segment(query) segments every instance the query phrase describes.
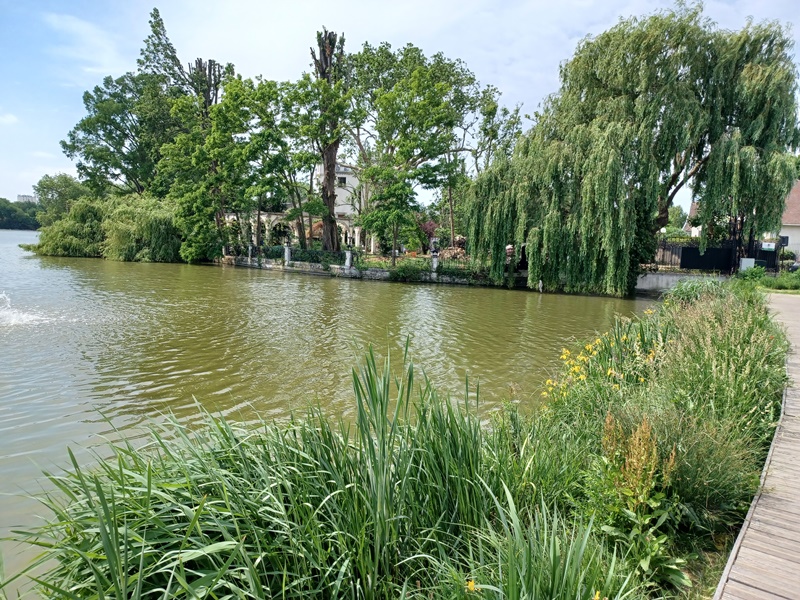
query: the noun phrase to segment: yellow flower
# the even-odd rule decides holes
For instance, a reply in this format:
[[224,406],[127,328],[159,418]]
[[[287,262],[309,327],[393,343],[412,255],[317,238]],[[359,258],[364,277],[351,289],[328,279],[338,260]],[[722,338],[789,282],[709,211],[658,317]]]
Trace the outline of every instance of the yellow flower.
[[627,341],[627,335],[623,335],[621,339],[622,343],[623,342]]
[[646,309],[644,312],[644,314],[649,315],[651,315],[655,313],[655,310],[651,309]]
[[601,339],[599,338],[598,337],[595,341],[595,344],[599,344],[601,343]]
[[587,344],[583,347],[588,351],[591,351],[592,347],[592,345],[591,344]]
[[618,391],[620,388],[619,384],[615,384],[611,387],[615,390]]
[[474,592],[480,588],[476,587],[474,580],[469,580],[466,585],[466,589],[470,592]]
[[642,383],[646,380],[642,377],[639,377],[639,382]]
[[615,373],[614,372],[613,368],[609,368],[607,372],[607,376],[611,376]]
[[541,394],[542,397],[547,397],[548,395],[549,394],[545,391],[544,390]]
[[597,590],[594,596],[593,600],[600,600],[600,592],[601,591]]
[[586,380],[586,376],[585,374],[581,374],[578,379],[582,381]]

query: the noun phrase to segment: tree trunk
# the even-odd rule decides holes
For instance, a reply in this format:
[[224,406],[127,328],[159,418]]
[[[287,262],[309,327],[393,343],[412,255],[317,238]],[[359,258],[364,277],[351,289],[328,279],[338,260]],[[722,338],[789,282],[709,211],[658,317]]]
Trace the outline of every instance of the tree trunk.
[[393,268],[396,264],[397,244],[399,225],[395,223],[392,230],[393,239],[392,246],[392,251],[391,264]]
[[295,193],[295,200],[293,200],[293,206],[300,211],[296,221],[299,239],[299,244],[301,249],[307,249],[307,238],[303,219],[302,210],[303,203],[299,193]]
[[331,251],[340,251],[340,243],[335,213],[336,189],[336,160],[339,146],[339,142],[337,141],[323,148],[323,166],[322,199],[327,209],[322,219],[323,224],[322,241],[322,246],[324,250]]
[[[311,245],[313,241],[313,217],[309,212],[308,217],[308,244]],[[314,192],[314,169],[312,169],[309,176],[309,192],[308,197],[312,199]]]
[[449,215],[450,219],[450,247],[453,248],[455,247],[454,222],[453,198],[452,195],[452,187],[448,184],[449,207],[450,213]]

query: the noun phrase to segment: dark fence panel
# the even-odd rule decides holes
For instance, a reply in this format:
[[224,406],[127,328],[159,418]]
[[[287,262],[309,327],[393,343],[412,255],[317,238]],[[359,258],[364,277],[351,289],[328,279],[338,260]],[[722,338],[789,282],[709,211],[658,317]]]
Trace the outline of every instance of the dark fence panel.
[[293,262],[303,262],[327,264],[344,265],[346,260],[346,252],[339,252],[318,250],[304,249],[293,247],[291,250],[291,257]]
[[687,247],[682,248],[680,263],[680,268],[691,270],[709,270],[725,272],[729,272],[733,269],[734,253],[731,247],[708,247],[701,256],[699,247]]
[[756,266],[761,266],[770,271],[777,271],[779,267],[779,250],[777,247],[773,250],[763,250],[761,244],[758,244],[755,253]]

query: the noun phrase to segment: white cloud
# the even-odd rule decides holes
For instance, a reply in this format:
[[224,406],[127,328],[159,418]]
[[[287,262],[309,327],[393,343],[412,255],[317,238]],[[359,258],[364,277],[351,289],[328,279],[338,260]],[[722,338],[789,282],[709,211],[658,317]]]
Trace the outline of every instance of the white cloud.
[[118,75],[126,71],[135,68],[135,64],[121,56],[116,38],[95,24],[71,15],[52,13],[45,13],[42,18],[55,34],[58,42],[48,48],[48,52],[60,62],[64,68],[62,74],[73,84],[96,83],[98,79],[108,75]]
[[0,116],[0,125],[8,125],[17,123],[19,120],[14,114],[8,113],[2,113]]
[[[588,35],[597,35],[624,18],[649,14],[657,10],[675,8],[674,0],[559,0],[551,3],[538,0],[413,0],[382,4],[369,0],[341,0],[332,6],[325,0],[303,0],[291,2],[267,2],[252,0],[173,0],[160,3],[160,10],[173,44],[184,61],[200,56],[233,63],[246,78],[258,75],[277,80],[293,79],[309,68],[309,49],[322,25],[345,34],[347,50],[356,51],[366,40],[373,44],[388,40],[395,48],[412,42],[429,54],[440,51],[450,58],[462,58],[484,84],[496,84],[508,104],[524,103],[526,112],[533,112],[546,96],[558,90],[560,64],[571,57],[578,42]],[[708,0],[705,14],[725,28],[741,28],[750,14],[757,20],[776,19],[784,22],[797,16],[793,0]]]

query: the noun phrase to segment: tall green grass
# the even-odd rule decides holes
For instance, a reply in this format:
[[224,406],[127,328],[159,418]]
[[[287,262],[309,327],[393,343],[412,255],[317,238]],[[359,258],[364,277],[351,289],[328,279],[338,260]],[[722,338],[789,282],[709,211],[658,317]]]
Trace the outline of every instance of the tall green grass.
[[466,598],[641,598],[679,594],[690,582],[686,559],[736,529],[757,486],[759,468],[779,412],[786,342],[779,328],[770,320],[763,297],[748,286],[705,285],[675,290],[657,309],[637,320],[620,319],[609,332],[562,353],[563,367],[546,383],[544,407],[527,415],[510,405],[486,418],[478,415],[477,398],[467,396],[459,403],[443,397],[407,363],[400,377],[370,352],[353,375],[355,422],[334,421],[319,406],[288,422],[245,429],[220,418],[207,417],[206,426],[193,431],[172,419],[155,429],[144,448],[124,442],[112,446],[113,457],[87,469],[70,454],[71,469],[50,476],[56,490],[41,500],[53,516],[47,524],[15,536],[42,549],[36,582],[42,595],[57,598]]

